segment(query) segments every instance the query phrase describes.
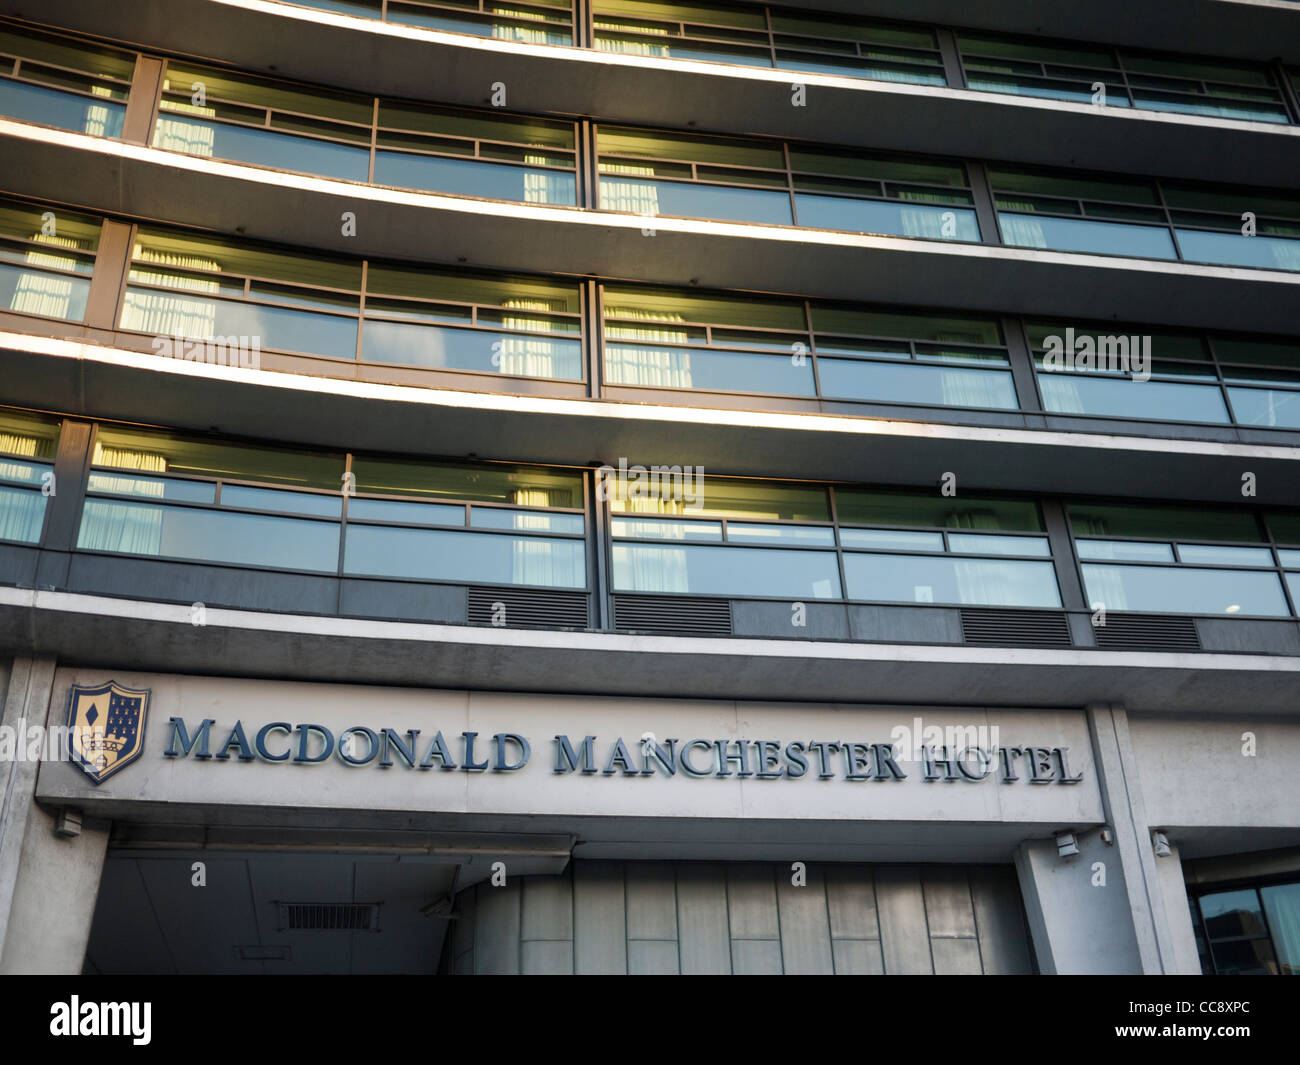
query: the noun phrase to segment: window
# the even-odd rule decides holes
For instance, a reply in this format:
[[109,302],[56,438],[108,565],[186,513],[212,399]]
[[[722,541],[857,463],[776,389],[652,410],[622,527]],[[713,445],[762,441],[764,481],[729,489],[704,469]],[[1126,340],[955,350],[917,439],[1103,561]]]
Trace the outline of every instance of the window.
[[1300,882],[1293,877],[1280,881],[1267,881],[1230,887],[1194,888],[1190,894],[1197,942],[1204,975],[1300,975]]
[[1036,504],[1004,500],[941,500],[907,493],[704,477],[687,493],[653,484],[633,488],[618,484],[610,502],[614,591],[744,597],[1060,607],[1060,599],[1047,542]]
[[330,575],[569,588],[586,587],[582,475],[568,471],[505,465],[456,465],[362,457],[349,456],[188,437],[163,432],[103,426],[98,429],[78,544],[79,549]]
[[1033,39],[1016,39],[958,33],[957,40],[969,88],[1084,103],[1104,102],[1105,106],[1177,112],[1274,123],[1289,122],[1281,92],[1266,68],[1251,64],[1132,52],[1100,45],[1055,44]]
[[0,114],[16,119],[100,137],[121,138],[135,64],[135,55],[120,50],[0,24]]
[[[1004,243],[1012,246],[1285,270],[1300,271],[1300,195],[1261,189],[1201,186],[1141,179],[1078,176],[991,167],[989,172]],[[1255,235],[1244,234],[1246,212],[1254,217]]]
[[0,541],[36,544],[41,541],[47,499],[53,487],[54,466],[60,423],[52,417],[0,407]]
[[581,380],[583,376],[579,286],[557,279],[497,275],[335,258],[143,225],[137,232],[120,327],[148,334],[206,339],[216,336],[256,338],[261,349],[401,366],[513,376]]
[[575,205],[574,123],[380,100],[169,60],[153,139],[156,148],[359,182],[523,202]]
[[746,140],[603,126],[597,131],[601,208],[649,216],[664,215],[854,231],[946,240],[979,241],[980,235],[965,169],[961,164],[785,145],[778,141]]
[[[499,2],[493,0],[451,0],[436,3],[430,0],[387,0],[385,21],[430,29],[464,33],[522,43],[564,45],[572,44],[572,16],[570,4],[564,0],[528,0],[524,2]],[[298,6],[311,7],[339,14],[376,19],[385,18],[385,9],[380,0],[285,0]]]
[[80,321],[84,319],[101,227],[100,219],[61,209],[52,210],[14,201],[0,200],[0,305],[9,311],[70,321]]
[[1109,609],[1201,615],[1287,616],[1290,612],[1272,549],[1254,513],[1236,509],[1161,505],[1071,504],[1069,515],[1089,603]]
[[1017,401],[1001,331],[996,320],[933,314],[911,314],[829,303],[608,285],[603,289],[607,379],[613,385],[821,397],[851,401],[1014,409]]
[[663,3],[656,0],[594,0],[595,47],[599,50],[663,58],[687,59],[820,72],[896,82],[943,85],[947,84],[934,33],[928,29],[772,8],[693,3]]

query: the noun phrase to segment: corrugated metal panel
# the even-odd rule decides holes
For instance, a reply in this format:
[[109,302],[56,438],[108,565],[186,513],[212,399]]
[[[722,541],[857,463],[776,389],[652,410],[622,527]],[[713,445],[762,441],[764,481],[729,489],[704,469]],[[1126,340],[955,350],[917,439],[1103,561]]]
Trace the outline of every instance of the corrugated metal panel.
[[660,634],[707,635],[732,635],[731,605],[729,600],[678,596],[615,595],[614,600],[614,628]]
[[1098,646],[1105,649],[1124,650],[1198,651],[1201,646],[1194,619],[1188,617],[1107,612],[1104,625],[1094,626]]
[[470,587],[468,591],[468,619],[470,623],[497,625],[509,627],[587,628],[589,624],[589,596],[584,592],[541,589],[526,589]]
[[1067,648],[1072,646],[1067,617],[1063,612],[1010,609],[992,609],[962,608],[960,612],[963,635],[966,644],[982,646],[1055,647]]

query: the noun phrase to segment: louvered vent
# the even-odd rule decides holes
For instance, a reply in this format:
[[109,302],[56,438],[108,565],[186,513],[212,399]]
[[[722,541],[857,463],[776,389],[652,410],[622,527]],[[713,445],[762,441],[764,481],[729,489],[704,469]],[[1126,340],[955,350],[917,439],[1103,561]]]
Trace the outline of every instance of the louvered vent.
[[1194,620],[1186,617],[1153,615],[1107,613],[1104,625],[1094,626],[1098,645],[1102,649],[1125,650],[1199,651],[1201,647]]
[[732,635],[731,601],[724,599],[704,599],[691,597],[615,595],[614,600],[614,628],[659,634],[684,635]]
[[379,904],[337,904],[280,902],[280,930],[353,931],[379,931]]
[[527,626],[573,628],[587,628],[589,624],[588,597],[584,592],[546,590],[469,587],[468,592],[468,621],[475,623],[512,627]]
[[1067,617],[1062,613],[1047,611],[962,608],[960,612],[965,644],[981,646],[1033,647],[1068,648],[1072,646]]

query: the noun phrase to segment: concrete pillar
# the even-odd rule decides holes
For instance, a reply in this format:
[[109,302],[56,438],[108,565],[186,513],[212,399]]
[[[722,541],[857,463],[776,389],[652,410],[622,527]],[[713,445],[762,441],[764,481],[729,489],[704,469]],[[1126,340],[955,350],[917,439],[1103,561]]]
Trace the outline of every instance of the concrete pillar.
[[1080,854],[1062,858],[1053,839],[1024,841],[1017,850],[1015,860],[1036,958],[1041,973],[1061,975],[1100,974],[1133,974],[1143,972],[1129,904],[1123,869],[1115,847],[1101,842],[1099,830],[1075,834]]
[[[38,807],[34,800],[38,763],[25,757],[0,765],[0,778],[3,782],[3,804],[0,808],[0,974],[76,974],[81,972],[108,841],[108,829],[83,827],[79,835],[67,839],[54,834],[55,817]],[[50,715],[55,666],[53,659],[16,659],[12,666],[0,721],[25,739],[28,727],[46,725]]]
[[1016,852],[1016,863],[1039,966],[1045,973],[1098,973],[1167,974],[1200,972],[1180,864],[1176,856],[1156,858],[1125,709],[1117,703],[1088,706],[1086,713],[1096,773],[1111,843],[1102,841],[1100,828],[1076,834],[1080,855],[1060,858],[1053,839],[1025,841]]

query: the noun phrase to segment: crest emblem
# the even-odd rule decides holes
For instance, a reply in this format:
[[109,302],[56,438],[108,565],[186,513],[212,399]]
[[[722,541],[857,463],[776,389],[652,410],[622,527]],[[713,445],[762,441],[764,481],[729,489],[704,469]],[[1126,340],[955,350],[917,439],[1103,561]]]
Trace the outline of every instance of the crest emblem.
[[70,758],[95,784],[99,784],[137,759],[142,753],[150,694],[150,690],[131,690],[111,682],[94,687],[76,685],[72,686],[67,720]]

